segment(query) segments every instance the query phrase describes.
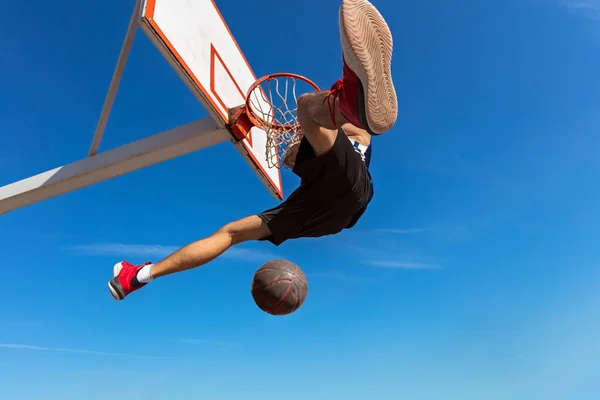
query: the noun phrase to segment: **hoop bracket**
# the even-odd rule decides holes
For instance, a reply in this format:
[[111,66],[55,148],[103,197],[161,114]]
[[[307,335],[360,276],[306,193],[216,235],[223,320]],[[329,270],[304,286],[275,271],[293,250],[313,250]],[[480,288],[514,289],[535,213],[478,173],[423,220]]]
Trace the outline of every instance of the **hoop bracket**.
[[245,104],[229,109],[229,122],[226,126],[233,136],[237,143],[247,138],[250,133],[251,129],[255,126],[250,120],[247,114],[246,109],[246,105]]
[[280,168],[284,166],[292,168],[295,150],[302,137],[300,126],[297,115],[297,100],[301,94],[320,90],[318,86],[307,78],[296,74],[288,73],[277,73],[264,76],[253,83],[248,90],[244,104],[230,109],[229,113],[229,122],[226,126],[236,141],[247,139],[253,126],[265,131],[266,139],[266,146],[265,159],[269,168]]

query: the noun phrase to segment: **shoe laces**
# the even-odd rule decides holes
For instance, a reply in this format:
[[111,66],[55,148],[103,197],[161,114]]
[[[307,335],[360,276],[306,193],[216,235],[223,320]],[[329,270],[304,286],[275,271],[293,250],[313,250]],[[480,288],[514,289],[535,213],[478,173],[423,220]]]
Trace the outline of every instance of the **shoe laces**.
[[343,79],[340,79],[334,83],[331,87],[329,93],[325,97],[323,103],[327,102],[331,118],[333,123],[336,128],[337,124],[335,114],[336,101],[341,93],[343,86]]

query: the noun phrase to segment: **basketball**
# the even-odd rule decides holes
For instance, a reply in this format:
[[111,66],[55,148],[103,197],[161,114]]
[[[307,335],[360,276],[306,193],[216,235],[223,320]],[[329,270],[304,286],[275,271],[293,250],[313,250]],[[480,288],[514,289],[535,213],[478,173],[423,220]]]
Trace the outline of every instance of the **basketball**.
[[291,314],[297,310],[305,301],[308,291],[308,285],[306,277],[303,271],[295,264],[285,260],[273,260],[266,263],[257,270],[252,280],[251,291],[254,301],[260,309],[269,314],[279,316]]

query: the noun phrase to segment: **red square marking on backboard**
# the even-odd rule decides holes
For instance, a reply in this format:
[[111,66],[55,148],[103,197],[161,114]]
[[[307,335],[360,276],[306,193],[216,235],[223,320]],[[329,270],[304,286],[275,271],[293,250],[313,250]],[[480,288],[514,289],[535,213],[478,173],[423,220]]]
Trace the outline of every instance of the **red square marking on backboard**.
[[[211,50],[210,65],[210,89],[215,98],[227,114],[228,112],[228,108],[222,98],[217,92],[215,85],[216,65],[217,60],[221,66],[225,71],[240,94],[241,98],[244,99],[246,98],[246,94],[242,90],[229,69],[212,43],[211,42],[210,52]],[[249,144],[252,148],[252,137],[250,131],[246,138]]]

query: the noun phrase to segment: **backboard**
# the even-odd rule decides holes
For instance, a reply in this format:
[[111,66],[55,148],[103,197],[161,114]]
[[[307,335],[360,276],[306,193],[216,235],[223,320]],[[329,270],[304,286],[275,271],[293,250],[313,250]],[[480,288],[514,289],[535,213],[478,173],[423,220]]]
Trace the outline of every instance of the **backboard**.
[[[257,79],[213,0],[143,0],[140,25],[143,30],[211,115],[218,123],[225,127],[229,119],[229,110],[244,103],[248,89]],[[267,165],[267,138],[265,132],[254,126],[249,135],[235,145],[274,196],[279,199],[283,198],[280,169]]]
[[[153,165],[227,141],[232,142],[276,199],[283,199],[281,175],[279,168],[269,165],[266,159],[274,157],[272,153],[267,154],[267,136],[265,131],[250,125],[244,127],[242,135],[230,126],[229,113],[244,104],[248,90],[257,79],[223,19],[213,0],[135,0],[134,8],[87,157],[79,160],[0,187],[0,214],[33,204],[146,167]],[[210,116],[145,138],[116,148],[98,153],[100,145],[138,26],[142,29],[206,109]],[[267,100],[263,106],[268,110],[271,105]]]

